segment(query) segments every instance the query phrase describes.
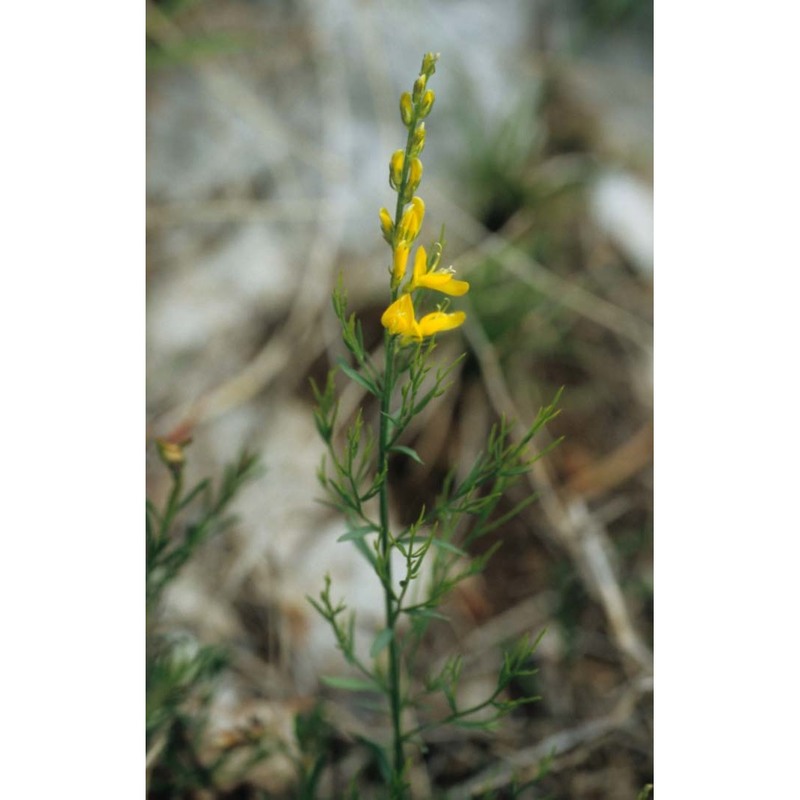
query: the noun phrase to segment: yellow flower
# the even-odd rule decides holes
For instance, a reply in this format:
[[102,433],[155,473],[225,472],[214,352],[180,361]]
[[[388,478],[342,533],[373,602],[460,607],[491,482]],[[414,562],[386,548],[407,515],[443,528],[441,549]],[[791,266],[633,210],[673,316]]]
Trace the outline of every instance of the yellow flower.
[[459,327],[464,321],[466,316],[464,312],[447,313],[440,311],[433,312],[424,316],[417,322],[410,294],[404,293],[400,298],[389,306],[382,315],[381,323],[391,334],[401,336],[402,343],[407,343],[413,340],[418,341],[437,333]]
[[418,236],[424,216],[425,210],[425,205],[422,199],[418,197],[413,197],[411,201],[411,205],[403,214],[397,232],[399,240],[411,242]]
[[417,250],[415,257],[412,278],[406,290],[411,292],[418,288],[425,288],[437,291],[453,296],[461,296],[469,290],[469,282],[455,279],[452,266],[446,270],[434,269],[427,271],[427,257],[424,247],[420,246]]
[[391,304],[384,312],[381,318],[381,323],[391,334],[396,335],[413,338],[416,334],[418,330],[418,323],[416,322],[413,305],[409,294],[403,294],[399,299]]

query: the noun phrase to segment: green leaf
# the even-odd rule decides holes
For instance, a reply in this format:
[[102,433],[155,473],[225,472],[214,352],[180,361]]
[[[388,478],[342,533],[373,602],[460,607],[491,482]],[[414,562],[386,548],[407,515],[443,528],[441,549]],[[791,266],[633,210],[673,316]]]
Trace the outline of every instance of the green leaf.
[[520,513],[528,506],[538,499],[538,494],[534,493],[527,497],[508,512],[497,519],[486,525],[480,527],[478,536],[483,536],[496,529],[515,517]]
[[450,618],[441,613],[426,607],[419,607],[417,608],[409,609],[405,611],[409,616],[430,619],[437,619],[442,621],[449,622]]
[[376,396],[380,396],[378,390],[374,383],[366,377],[362,375],[347,364],[341,356],[338,360],[338,364],[344,373],[354,381],[359,384],[372,394]]
[[394,630],[391,628],[384,628],[376,637],[373,643],[370,652],[370,656],[375,659],[383,649],[391,642],[394,637]]
[[466,551],[447,541],[441,539],[433,538],[431,543],[441,549],[467,558],[469,555]]
[[367,691],[374,692],[380,689],[374,682],[359,678],[353,678],[330,676],[322,676],[321,681],[331,687],[348,691]]
[[376,562],[376,557],[374,552],[366,543],[364,538],[357,538],[353,540],[354,545],[374,569]]
[[409,447],[401,445],[394,445],[390,450],[390,452],[396,452],[404,454],[408,456],[421,465],[425,465],[418,453],[413,449]]
[[376,527],[372,525],[364,525],[350,530],[346,533],[340,536],[337,540],[337,542],[353,541],[353,540],[362,539],[369,534],[377,531]]
[[356,741],[365,746],[372,754],[378,767],[380,774],[387,786],[392,778],[392,769],[384,749],[377,743],[360,734],[355,736]]
[[209,479],[205,479],[196,486],[183,498],[178,507],[178,510],[182,510],[187,507],[198,494],[207,489],[210,485]]

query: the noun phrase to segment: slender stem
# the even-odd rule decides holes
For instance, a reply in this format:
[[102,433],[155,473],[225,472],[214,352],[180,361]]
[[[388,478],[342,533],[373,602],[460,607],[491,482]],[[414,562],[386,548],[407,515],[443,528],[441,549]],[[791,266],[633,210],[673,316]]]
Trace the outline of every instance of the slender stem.
[[[384,587],[386,623],[386,627],[394,632],[396,622],[399,611],[393,598],[391,548],[389,533],[388,461],[389,451],[389,418],[391,398],[394,384],[394,338],[387,333],[385,337],[386,362],[379,428],[379,471],[384,477],[380,490],[380,548],[385,567],[386,583]],[[405,764],[401,723],[401,700],[399,650],[394,634],[389,643],[389,696],[393,736],[393,770],[392,793],[393,798],[401,798],[405,796],[402,777]]]
[[161,519],[161,524],[159,527],[159,534],[158,538],[159,544],[163,544],[164,539],[167,534],[177,512],[183,487],[183,470],[179,468],[176,470],[172,471],[173,483],[164,513]]
[[395,231],[399,225],[406,202],[404,202],[404,196],[407,186],[410,169],[410,154],[412,146],[414,132],[417,126],[418,119],[415,112],[409,125],[406,145],[404,153],[404,160],[401,183],[398,188],[398,197],[396,206],[395,223]]
[[[386,331],[384,335],[385,363],[379,430],[378,470],[384,476],[380,489],[380,552],[385,565],[385,582],[384,586],[386,627],[393,632],[389,644],[389,699],[392,722],[392,751],[393,771],[391,785],[391,800],[404,800],[407,796],[404,774],[405,769],[404,742],[401,720],[402,711],[400,650],[395,635],[396,622],[401,612],[400,601],[395,599],[392,578],[391,542],[389,532],[389,507],[388,462],[390,446],[390,423],[391,399],[395,382],[395,337]],[[395,214],[395,232],[399,227],[405,205],[404,199],[410,172],[410,154],[417,122],[416,110],[409,125]],[[393,287],[391,294],[392,303],[397,299],[398,287]]]

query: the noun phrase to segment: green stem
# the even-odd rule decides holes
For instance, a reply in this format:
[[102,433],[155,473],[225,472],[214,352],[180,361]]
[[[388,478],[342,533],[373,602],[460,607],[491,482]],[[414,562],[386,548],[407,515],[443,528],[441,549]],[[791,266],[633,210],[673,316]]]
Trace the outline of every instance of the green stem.
[[394,338],[387,333],[384,338],[386,360],[379,429],[379,474],[385,475],[379,493],[380,511],[380,552],[385,565],[386,582],[384,586],[386,627],[393,632],[389,645],[389,683],[388,687],[393,737],[393,764],[392,797],[399,800],[405,796],[403,776],[405,762],[403,748],[403,735],[401,725],[402,703],[401,698],[399,651],[394,632],[399,611],[393,598],[391,548],[389,532],[388,462],[389,450],[389,418],[391,398],[394,385]]
[[159,529],[159,534],[158,538],[159,544],[163,543],[165,537],[168,533],[178,509],[183,485],[183,471],[181,467],[172,471],[173,479],[173,484],[161,522]]
[[[400,652],[395,633],[396,623],[401,611],[400,601],[395,599],[393,590],[391,552],[392,546],[389,533],[389,507],[388,462],[390,446],[390,421],[391,401],[395,380],[395,337],[385,331],[384,337],[385,363],[379,432],[378,470],[383,477],[380,489],[380,553],[385,565],[385,581],[384,586],[386,627],[393,632],[389,644],[389,683],[388,690],[392,727],[392,767],[391,800],[404,800],[407,796],[405,778],[404,738],[401,721],[402,707],[400,666]],[[409,126],[404,156],[404,163],[395,212],[395,232],[399,227],[405,205],[404,197],[408,183],[410,168],[410,154],[418,116],[416,108]],[[391,294],[392,303],[398,298],[398,287],[393,287]]]
[[[410,168],[410,155],[413,139],[414,132],[417,126],[418,119],[416,110],[409,125],[406,145],[404,153],[404,160],[401,183],[398,189],[398,197],[396,206],[395,223],[395,229],[396,231],[402,217],[403,210],[406,204],[403,199],[407,187]],[[393,300],[396,299],[393,295]]]

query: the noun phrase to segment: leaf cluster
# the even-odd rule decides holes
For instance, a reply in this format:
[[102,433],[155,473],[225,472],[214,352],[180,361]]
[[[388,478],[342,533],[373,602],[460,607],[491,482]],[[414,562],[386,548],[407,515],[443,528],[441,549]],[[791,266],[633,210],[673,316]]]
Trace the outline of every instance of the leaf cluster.
[[381,395],[382,389],[382,383],[381,378],[366,349],[364,343],[362,325],[353,312],[347,315],[347,297],[340,274],[339,280],[332,294],[333,308],[340,325],[344,344],[355,360],[355,368],[351,367],[343,357],[338,360],[338,365],[347,376],[371,394],[377,397]]
[[355,628],[356,618],[354,613],[346,615],[347,607],[343,601],[334,603],[331,597],[331,577],[326,574],[324,587],[320,594],[319,600],[309,597],[307,599],[317,611],[330,625],[336,638],[337,646],[342,653],[347,663],[356,668],[362,677],[345,677],[323,676],[322,681],[332,687],[349,691],[366,692],[381,692],[386,690],[385,683],[380,675],[375,673],[356,653],[355,640]]
[[479,556],[469,556],[468,549],[473,543],[507,523],[537,499],[535,494],[530,494],[501,516],[494,516],[497,506],[512,486],[526,474],[534,462],[543,457],[558,441],[548,447],[531,454],[529,448],[532,440],[539,431],[559,413],[557,405],[562,392],[558,392],[552,403],[541,409],[532,425],[518,441],[513,440],[511,423],[504,419],[492,428],[486,450],[480,454],[464,478],[457,482],[455,469],[449,473],[433,508],[426,514],[423,508],[421,523],[434,535],[431,542],[435,549],[426,601],[408,609],[421,635],[448,594],[463,580],[481,572],[502,543],[498,541]]
[[[237,461],[225,467],[221,483],[215,493],[209,479],[204,479],[187,492],[183,492],[183,469],[173,471],[173,481],[169,497],[163,509],[159,509],[148,499],[146,506],[146,567],[148,608],[157,603],[167,585],[176,578],[180,571],[197,550],[210,536],[220,533],[235,521],[234,517],[226,516],[227,508],[243,486],[261,473],[255,455],[243,452]],[[198,507],[194,512],[192,520],[179,524],[179,518],[188,512],[193,503]]]
[[[146,593],[147,625],[146,692],[146,735],[149,763],[152,757],[150,788],[155,792],[165,791],[174,796],[213,786],[217,772],[224,767],[233,753],[233,749],[224,750],[208,765],[198,755],[207,724],[206,716],[214,681],[227,666],[226,652],[219,647],[201,646],[188,635],[168,635],[159,629],[158,620],[163,592],[208,538],[224,530],[234,519],[227,514],[229,505],[244,485],[260,472],[256,458],[245,452],[232,464],[226,467],[216,492],[207,478],[186,492],[183,487],[184,463],[167,463],[173,483],[162,509],[147,499],[146,510]],[[264,757],[263,745],[254,739],[241,742],[250,749],[249,763]]]
[[450,713],[443,718],[423,724],[405,733],[405,739],[416,740],[424,731],[451,724],[461,728],[492,731],[503,717],[519,706],[540,700],[536,695],[512,699],[507,696],[508,687],[517,679],[536,674],[536,670],[531,667],[534,652],[544,634],[544,630],[532,641],[528,635],[521,636],[505,653],[495,687],[487,699],[470,706],[461,706],[456,698],[462,666],[461,655],[448,658],[439,672],[426,680],[424,689],[413,704],[420,707],[423,699],[437,692],[443,694]]
[[[485,450],[460,480],[455,469],[447,477],[432,509],[421,508],[415,521],[398,531],[386,530],[368,512],[365,502],[388,489],[388,469],[378,470],[381,460],[374,436],[360,409],[338,445],[335,434],[338,407],[333,369],[322,389],[312,384],[316,402],[315,422],[328,451],[318,474],[331,504],[343,514],[349,528],[339,541],[351,541],[367,557],[383,587],[388,609],[387,625],[376,634],[367,659],[355,651],[355,614],[348,614],[344,602],[333,603],[329,576],[318,599],[308,599],[333,629],[339,649],[358,675],[323,679],[328,686],[349,691],[391,694],[394,689],[380,656],[390,644],[397,650],[407,676],[415,675],[418,651],[432,620],[443,619],[441,603],[458,583],[482,571],[501,542],[476,557],[467,552],[475,541],[502,526],[536,499],[532,494],[500,516],[495,515],[499,502],[507,493],[550,448],[533,453],[532,442],[537,433],[558,414],[559,391],[551,404],[542,409],[528,430],[515,439],[513,425],[503,418],[492,430]],[[446,390],[450,377],[463,356],[445,367],[433,368],[434,339],[400,350],[381,375],[376,371],[364,349],[360,325],[354,315],[346,314],[346,299],[340,287],[334,294],[334,308],[341,325],[343,339],[355,363],[351,366],[341,359],[340,371],[381,400],[386,456],[405,457],[421,463],[419,454],[401,441],[412,420]],[[431,694],[438,693],[445,699],[448,715],[403,733],[404,742],[418,741],[421,733],[438,725],[453,724],[465,727],[488,728],[519,705],[538,698],[508,699],[508,688],[516,679],[532,674],[529,663],[537,642],[523,638],[504,654],[495,689],[482,703],[462,709],[457,701],[462,662],[458,656],[448,660],[438,673],[421,678],[423,689],[415,694],[410,685],[403,687],[399,700],[400,708],[420,708]],[[395,624],[402,616],[412,624],[401,636]],[[392,576],[392,560],[401,562],[400,574]]]

